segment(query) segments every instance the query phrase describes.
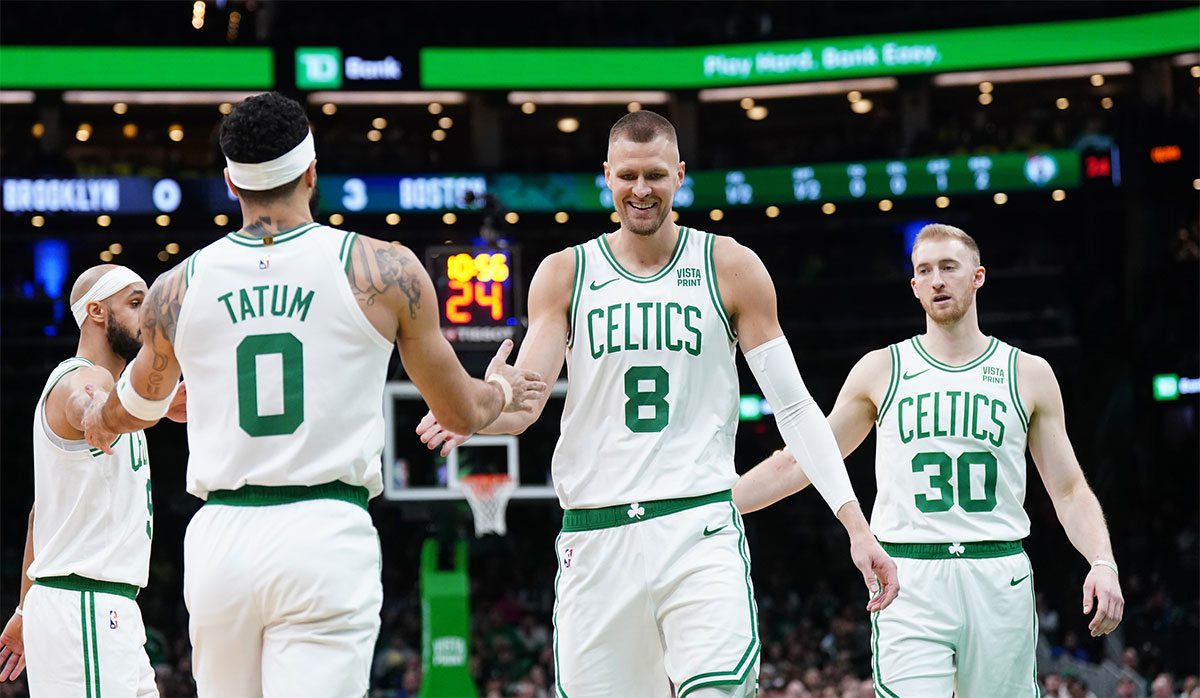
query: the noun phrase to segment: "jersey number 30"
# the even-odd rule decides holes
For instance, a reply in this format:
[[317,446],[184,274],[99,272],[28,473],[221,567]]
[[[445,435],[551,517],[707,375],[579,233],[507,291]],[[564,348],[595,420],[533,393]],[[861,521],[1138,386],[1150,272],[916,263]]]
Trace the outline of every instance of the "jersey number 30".
[[[998,470],[996,457],[991,452],[963,452],[957,459],[958,505],[967,512],[991,512],[997,504],[996,489]],[[916,506],[923,514],[949,511],[954,503],[955,489],[950,480],[955,468],[950,456],[943,452],[923,452],[915,455],[912,460],[912,472],[917,473],[928,472],[931,486],[939,491],[941,497],[933,498],[923,493],[915,495]],[[973,465],[983,466],[983,499],[972,498],[971,485],[971,470]],[[936,470],[931,470],[930,466],[936,466]]]
[[[252,437],[292,434],[300,426],[304,418],[303,343],[291,333],[248,335],[238,346],[236,351],[237,367],[238,418],[241,428]],[[258,356],[280,355],[282,362],[282,412],[273,414],[261,414],[258,390]]]

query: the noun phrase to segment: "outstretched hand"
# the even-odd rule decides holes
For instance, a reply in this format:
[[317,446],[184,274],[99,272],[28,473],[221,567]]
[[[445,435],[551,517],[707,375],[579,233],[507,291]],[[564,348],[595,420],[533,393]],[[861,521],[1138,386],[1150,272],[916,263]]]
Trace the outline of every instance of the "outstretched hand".
[[17,679],[24,669],[26,664],[23,643],[23,617],[14,613],[0,633],[0,682],[13,680]]
[[422,419],[417,426],[415,431],[419,436],[421,441],[426,444],[429,450],[434,450],[441,446],[440,456],[444,457],[448,456],[451,450],[469,439],[471,435],[462,435],[445,430],[430,411]]
[[84,409],[82,417],[82,424],[85,438],[89,446],[99,449],[107,454],[112,455],[111,446],[120,434],[110,429],[104,422],[102,413],[110,392],[96,388],[93,384],[86,384],[85,393],[93,399]]
[[533,410],[541,399],[547,388],[546,384],[537,372],[508,365],[507,360],[513,348],[513,341],[507,338],[501,344],[485,371],[485,381],[495,376],[507,382],[512,387],[512,395],[503,408],[503,412],[528,412]]
[[851,540],[851,555],[853,563],[863,576],[864,582],[871,594],[871,598],[866,607],[869,612],[881,611],[893,602],[900,590],[896,563],[887,554],[873,536],[862,536]]
[[1094,637],[1105,635],[1116,629],[1123,617],[1124,601],[1119,582],[1117,572],[1104,565],[1094,565],[1085,579],[1083,586],[1083,611],[1085,615],[1091,612],[1094,600],[1096,613],[1089,625],[1090,634]]

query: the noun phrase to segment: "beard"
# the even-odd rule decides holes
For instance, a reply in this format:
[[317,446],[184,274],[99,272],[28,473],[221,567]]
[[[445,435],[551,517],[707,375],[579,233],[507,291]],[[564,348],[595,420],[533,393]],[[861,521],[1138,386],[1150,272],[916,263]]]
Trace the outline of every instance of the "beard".
[[314,186],[310,195],[309,203],[310,215],[314,221],[317,218],[320,200],[320,194],[319,185],[314,184]]
[[127,363],[133,360],[137,355],[142,347],[140,336],[140,331],[136,334],[130,333],[129,330],[115,322],[110,322],[107,327],[106,336],[110,348]]
[[623,207],[617,212],[626,229],[635,234],[641,236],[650,236],[655,234],[662,226],[670,214],[670,209],[663,206],[661,201],[659,204],[659,214],[649,221],[635,223],[628,218]]
[[955,298],[949,307],[940,308],[936,308],[931,300],[927,306],[923,300],[922,303],[927,316],[939,325],[955,325],[967,314],[971,306],[972,299],[960,300]]

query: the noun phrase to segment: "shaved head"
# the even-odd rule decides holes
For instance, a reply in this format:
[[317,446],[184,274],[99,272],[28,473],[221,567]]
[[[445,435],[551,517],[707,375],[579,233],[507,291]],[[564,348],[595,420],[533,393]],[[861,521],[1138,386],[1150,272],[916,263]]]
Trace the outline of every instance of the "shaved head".
[[76,280],[72,288],[69,302],[73,304],[86,294],[99,279],[110,271],[118,267],[120,265],[112,264],[102,264],[90,268],[84,271]]
[[677,136],[674,127],[667,119],[656,113],[644,110],[639,110],[627,114],[618,120],[610,130],[609,141],[610,154],[612,144],[618,141],[625,140],[635,143],[650,143],[659,138],[665,138],[671,145],[677,161],[679,158]]

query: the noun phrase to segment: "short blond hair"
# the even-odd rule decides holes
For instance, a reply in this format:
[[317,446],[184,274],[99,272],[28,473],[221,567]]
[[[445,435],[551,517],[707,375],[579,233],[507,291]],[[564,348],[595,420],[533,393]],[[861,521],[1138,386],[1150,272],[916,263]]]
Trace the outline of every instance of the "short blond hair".
[[981,265],[980,251],[977,243],[972,237],[960,228],[944,224],[935,223],[924,226],[919,232],[914,241],[912,249],[913,260],[919,246],[924,243],[950,239],[958,241],[965,246],[972,256],[974,266],[977,267]]

